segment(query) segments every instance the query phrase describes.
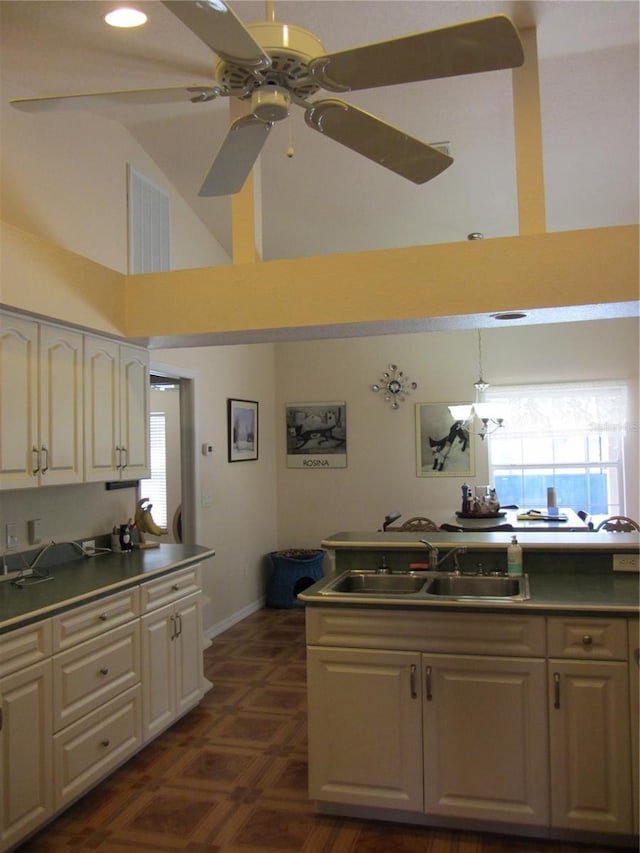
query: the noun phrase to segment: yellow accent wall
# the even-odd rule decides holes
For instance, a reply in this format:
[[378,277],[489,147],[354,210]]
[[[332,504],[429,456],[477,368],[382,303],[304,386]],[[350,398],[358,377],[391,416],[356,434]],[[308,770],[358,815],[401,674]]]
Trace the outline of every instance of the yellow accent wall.
[[478,314],[521,308],[554,307],[630,301],[638,298],[638,226],[626,226],[297,259],[253,263],[134,276],[123,275],[4,223],[1,229],[0,302],[6,306],[113,334],[136,338],[231,331],[267,329]]
[[513,309],[580,305],[628,301],[638,299],[638,230],[636,226],[617,227],[316,257],[131,276],[126,285],[126,330],[130,337],[263,329],[463,315]]

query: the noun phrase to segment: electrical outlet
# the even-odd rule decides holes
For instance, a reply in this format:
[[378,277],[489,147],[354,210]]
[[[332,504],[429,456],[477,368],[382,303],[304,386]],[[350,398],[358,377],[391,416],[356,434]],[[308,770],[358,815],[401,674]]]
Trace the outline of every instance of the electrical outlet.
[[95,551],[96,547],[95,542],[95,538],[90,540],[86,540],[81,543],[83,550],[87,553],[91,553]]
[[41,543],[42,539],[42,519],[38,518],[29,520],[28,524],[29,538],[30,545],[35,545]]
[[640,572],[640,555],[636,554],[613,554],[613,570],[621,572]]
[[18,541],[17,522],[7,522],[5,526],[5,545],[7,550],[15,550],[18,546]]

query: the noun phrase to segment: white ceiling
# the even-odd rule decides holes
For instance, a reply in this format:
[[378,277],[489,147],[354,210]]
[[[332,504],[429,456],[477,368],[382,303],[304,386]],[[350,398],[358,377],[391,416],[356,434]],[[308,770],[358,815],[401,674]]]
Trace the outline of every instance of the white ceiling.
[[[510,70],[483,74],[352,93],[345,99],[429,142],[450,141],[455,162],[444,174],[422,186],[413,185],[306,127],[298,108],[290,120],[275,126],[261,159],[264,259],[283,258],[461,240],[471,231],[481,231],[488,237],[518,234]],[[543,114],[548,231],[637,222],[637,171],[630,176],[628,162],[637,161],[637,109],[617,109],[601,86],[620,86],[621,68],[612,61],[622,53],[627,56],[624,91],[637,89],[638,3],[633,0],[546,0],[542,2],[479,0],[275,0],[276,19],[310,29],[332,51],[500,12],[507,13],[518,27],[537,27]],[[0,66],[3,98],[212,82],[213,54],[159,2],[143,2],[150,22],[140,30],[118,31],[104,25],[102,15],[117,4],[100,0],[36,0],[0,1]],[[198,189],[228,126],[228,100],[223,98],[212,103],[100,109],[102,113],[126,125],[229,253],[231,242],[230,199],[199,199]],[[245,22],[265,20],[265,5],[251,0],[231,1],[235,12]],[[625,147],[627,159],[605,155],[611,145]],[[592,181],[598,182],[598,204],[584,194]],[[295,157],[285,156],[291,138]],[[609,67],[618,79],[606,81]]]

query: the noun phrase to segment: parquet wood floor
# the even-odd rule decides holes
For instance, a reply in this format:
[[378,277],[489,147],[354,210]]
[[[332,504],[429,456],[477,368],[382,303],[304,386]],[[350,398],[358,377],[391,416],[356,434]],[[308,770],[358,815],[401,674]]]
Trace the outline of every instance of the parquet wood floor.
[[60,853],[68,851],[98,851],[102,853],[345,853],[611,853],[611,848],[526,839],[473,832],[462,832],[316,815],[307,795],[304,611],[262,609],[217,637],[205,653],[205,674],[215,684],[200,705],[21,847],[19,853]]

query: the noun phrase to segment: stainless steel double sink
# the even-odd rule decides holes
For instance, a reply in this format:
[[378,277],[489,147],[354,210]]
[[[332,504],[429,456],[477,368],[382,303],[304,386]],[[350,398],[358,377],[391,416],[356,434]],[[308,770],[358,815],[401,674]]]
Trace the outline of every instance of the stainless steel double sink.
[[339,576],[320,591],[322,595],[335,596],[373,596],[392,599],[409,597],[413,599],[466,599],[481,600],[494,599],[516,601],[522,601],[530,598],[528,575],[513,577],[499,575],[467,575],[443,572],[397,573],[382,574],[370,571],[351,570]]

